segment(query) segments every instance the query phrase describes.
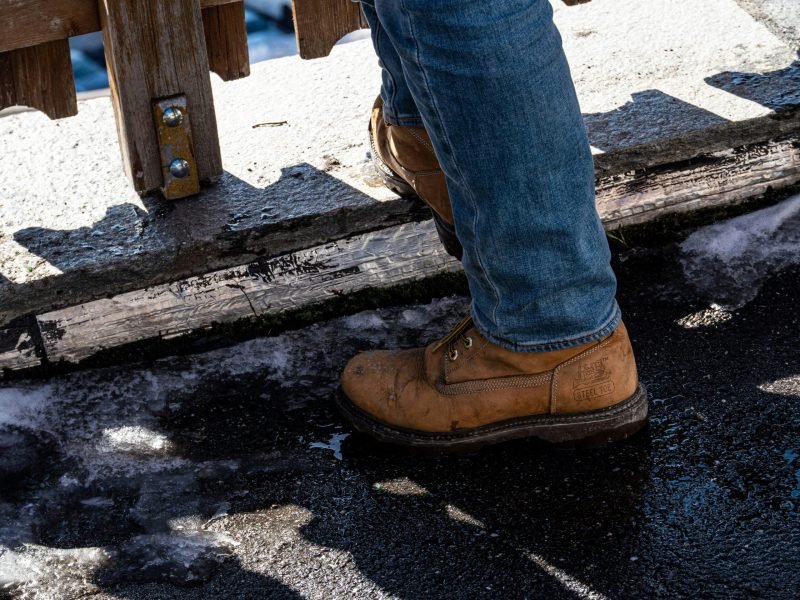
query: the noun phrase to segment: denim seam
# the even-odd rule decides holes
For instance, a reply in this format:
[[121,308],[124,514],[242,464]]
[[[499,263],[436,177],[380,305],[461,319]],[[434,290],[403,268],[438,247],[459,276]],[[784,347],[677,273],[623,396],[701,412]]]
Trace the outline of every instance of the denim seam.
[[384,105],[384,120],[392,125],[399,126],[414,126],[423,127],[422,117],[418,115],[412,116],[399,116],[389,110],[386,110],[386,105]]
[[513,342],[499,338],[488,333],[485,326],[481,323],[478,315],[473,311],[473,322],[479,333],[493,343],[508,350],[515,352],[547,352],[561,350],[582,345],[602,338],[613,332],[619,325],[621,318],[621,312],[615,300],[615,307],[611,317],[603,322],[605,323],[594,331],[577,337],[547,342],[532,344]]
[[[453,149],[435,98],[430,92],[431,86],[421,60],[419,46],[417,42],[412,19],[408,16],[409,12],[404,0],[400,0],[400,6],[406,18],[411,36],[410,36],[415,48],[416,59],[433,109],[437,117],[448,148]],[[480,246],[476,237],[478,215],[477,204],[473,191],[469,188],[468,193],[474,212],[473,225],[473,251],[483,278],[489,285],[495,300],[492,310],[492,317],[496,324],[497,318],[497,312],[500,302],[499,291],[496,286],[491,280],[481,258],[479,250]],[[452,162],[456,169],[461,180],[465,181],[462,171],[451,150],[450,151]]]

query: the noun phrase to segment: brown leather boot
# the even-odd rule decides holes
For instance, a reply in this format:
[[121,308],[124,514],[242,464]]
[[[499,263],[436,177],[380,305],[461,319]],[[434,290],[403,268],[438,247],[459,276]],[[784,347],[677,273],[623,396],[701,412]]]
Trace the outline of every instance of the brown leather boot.
[[481,336],[468,317],[444,339],[425,348],[396,351],[371,351],[357,355],[346,366],[341,381],[342,391],[337,400],[340,410],[356,429],[387,443],[443,450],[473,449],[486,445],[524,437],[535,437],[550,443],[569,445],[599,445],[626,438],[646,425],[648,410],[646,390],[638,381],[636,366],[626,327],[622,324],[609,336],[582,346],[551,352],[513,352],[492,344]]
[[431,208],[439,236],[447,252],[460,260],[464,251],[456,235],[451,205],[445,177],[433,149],[429,136],[423,127],[395,126],[384,121],[382,100],[379,95],[373,107],[369,127],[373,164],[389,189],[403,197],[416,196]]

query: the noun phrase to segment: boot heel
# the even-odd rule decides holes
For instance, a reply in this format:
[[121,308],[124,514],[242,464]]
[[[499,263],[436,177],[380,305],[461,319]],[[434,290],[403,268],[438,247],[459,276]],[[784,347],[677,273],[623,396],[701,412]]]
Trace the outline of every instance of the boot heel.
[[538,431],[536,437],[556,447],[588,449],[601,447],[630,437],[646,426],[649,408],[646,389],[640,383],[637,391],[633,396],[619,405],[585,415],[581,415],[579,420],[551,425]]

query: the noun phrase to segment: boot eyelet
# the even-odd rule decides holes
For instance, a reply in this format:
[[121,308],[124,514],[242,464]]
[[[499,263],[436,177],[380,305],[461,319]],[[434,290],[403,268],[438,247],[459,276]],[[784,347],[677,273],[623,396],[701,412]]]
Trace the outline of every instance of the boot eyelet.
[[448,353],[448,357],[451,362],[453,362],[457,360],[458,356],[458,351],[457,349],[453,349],[449,352]]
[[465,337],[463,341],[464,343],[465,348],[470,349],[473,345],[473,339],[470,337]]

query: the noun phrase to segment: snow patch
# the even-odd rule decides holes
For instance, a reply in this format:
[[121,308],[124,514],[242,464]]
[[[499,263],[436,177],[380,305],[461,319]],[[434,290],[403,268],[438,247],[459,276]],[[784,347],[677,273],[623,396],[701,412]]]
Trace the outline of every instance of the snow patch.
[[348,329],[355,330],[359,330],[382,329],[386,327],[386,324],[379,314],[373,311],[369,311],[360,313],[344,318],[344,324]]
[[758,386],[761,391],[777,395],[792,396],[800,398],[800,375],[791,377],[776,380],[776,381],[765,383]]
[[730,320],[734,317],[731,312],[716,304],[712,304],[709,308],[685,316],[677,320],[676,324],[686,329],[696,329],[713,326]]
[[27,388],[0,388],[0,425],[8,425],[29,426],[36,425],[41,419],[41,412],[51,400],[52,387],[48,385]]
[[755,298],[763,282],[771,275],[789,266],[800,264],[800,196],[795,196],[774,206],[705,227],[695,232],[686,239],[681,246],[683,254],[682,263],[686,277],[701,293],[725,309],[740,308]]
[[6,592],[20,598],[72,598],[85,594],[86,582],[94,571],[106,564],[109,554],[101,548],[56,549],[30,544],[26,544],[19,552],[0,546],[0,592]]
[[106,429],[102,432],[103,438],[100,449],[107,451],[118,451],[143,454],[165,453],[171,449],[172,445],[166,435],[140,426],[124,426]]

